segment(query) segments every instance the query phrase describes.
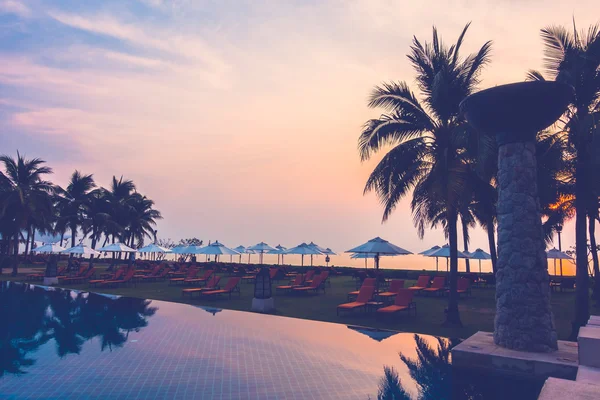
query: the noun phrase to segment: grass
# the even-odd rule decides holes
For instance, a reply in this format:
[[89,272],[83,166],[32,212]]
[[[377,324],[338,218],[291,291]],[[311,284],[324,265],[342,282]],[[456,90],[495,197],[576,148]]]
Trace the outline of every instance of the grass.
[[[404,331],[456,338],[465,338],[478,331],[492,331],[495,311],[495,291],[491,288],[473,288],[473,295],[469,298],[461,298],[459,306],[463,328],[452,328],[442,326],[447,301],[447,297],[433,297],[419,296],[415,297],[418,312],[416,317],[402,313],[390,318],[382,318],[371,313],[366,315],[360,312],[336,316],[336,306],[347,301],[347,293],[356,289],[356,282],[349,276],[333,276],[331,280],[331,287],[326,287],[326,294],[312,295],[293,295],[275,294],[276,314],[291,317]],[[119,288],[89,288],[87,284],[69,285],[60,285],[65,288],[123,295],[133,297],[210,306],[249,312],[253,296],[253,284],[241,283],[241,296],[234,295],[230,301],[226,296],[219,299],[195,299],[190,301],[188,297],[183,298],[181,294],[181,286],[169,286],[167,282],[140,283],[133,287]],[[552,293],[552,306],[559,339],[567,339],[571,329],[575,298],[574,293]],[[21,273],[14,278],[7,274],[0,275],[0,280],[26,281],[26,273]],[[600,309],[594,306],[592,313],[599,314]],[[273,291],[277,284],[285,284],[285,282],[273,284]],[[413,281],[407,281],[406,285],[412,285]],[[227,280],[223,276],[222,285]]]

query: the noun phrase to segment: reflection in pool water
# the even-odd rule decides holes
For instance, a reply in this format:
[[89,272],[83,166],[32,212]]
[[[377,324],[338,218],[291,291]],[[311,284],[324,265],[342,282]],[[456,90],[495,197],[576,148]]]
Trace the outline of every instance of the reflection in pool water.
[[[475,377],[471,374],[457,374],[450,366],[450,348],[458,342],[441,338],[312,321],[139,299],[108,296],[12,283],[1,283],[0,291],[0,398],[127,399],[221,398],[260,399],[351,399],[502,399],[507,385],[495,377]],[[534,399],[537,386],[530,392],[519,390],[511,400]]]

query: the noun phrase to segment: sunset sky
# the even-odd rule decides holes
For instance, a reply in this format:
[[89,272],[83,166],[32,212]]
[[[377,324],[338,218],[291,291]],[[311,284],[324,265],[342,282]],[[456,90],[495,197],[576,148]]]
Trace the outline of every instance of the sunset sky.
[[[207,240],[219,240],[233,247],[262,241],[289,246],[312,240],[339,253],[378,235],[414,252],[445,243],[442,231],[429,231],[421,242],[413,226],[407,198],[388,222],[381,225],[382,210],[375,195],[362,196],[363,185],[377,159],[360,164],[356,142],[363,123],[382,111],[368,109],[365,102],[372,87],[382,81],[405,80],[414,87],[414,74],[406,57],[413,35],[430,41],[432,24],[438,27],[446,42],[454,42],[466,22],[473,21],[462,54],[477,50],[486,40],[494,40],[492,64],[484,71],[482,88],[524,79],[527,69],[542,69],[542,45],[538,29],[551,24],[571,25],[574,15],[581,29],[600,20],[598,0],[558,1],[551,0],[437,1],[334,0],[284,1],[118,0],[96,1],[62,0],[0,0],[0,152],[15,155],[16,151],[46,160],[55,169],[54,182],[64,185],[75,168],[94,175],[98,183],[106,186],[113,174],[134,180],[141,192],[153,199],[165,218],[158,225],[159,237],[177,239],[194,236]],[[479,230],[473,233],[471,247],[488,248],[485,236]],[[573,226],[565,227],[563,249],[573,244]],[[346,258],[335,260],[335,264],[348,264]],[[415,256],[410,262],[423,262]]]

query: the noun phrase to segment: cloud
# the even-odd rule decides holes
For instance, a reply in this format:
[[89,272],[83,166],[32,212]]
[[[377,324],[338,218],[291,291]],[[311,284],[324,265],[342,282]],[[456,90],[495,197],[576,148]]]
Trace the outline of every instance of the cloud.
[[2,0],[0,3],[0,13],[16,15],[23,18],[27,18],[31,16],[31,12],[30,8],[23,3],[19,1],[15,0]]

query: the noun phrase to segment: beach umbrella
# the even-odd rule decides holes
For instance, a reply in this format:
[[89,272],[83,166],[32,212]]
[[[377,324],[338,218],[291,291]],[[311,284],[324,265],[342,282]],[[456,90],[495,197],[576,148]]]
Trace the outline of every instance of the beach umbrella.
[[328,266],[329,260],[329,256],[332,255],[337,255],[334,251],[329,248],[326,248],[323,253],[325,256],[326,254],[326,258],[325,258],[327,266]]
[[[450,249],[448,243],[440,248],[434,251],[430,252],[427,256],[430,257],[443,257],[447,259],[447,273],[449,269]],[[458,258],[462,258],[464,259],[469,258],[466,254],[457,250],[457,252]]]
[[481,249],[479,248],[474,251],[469,253],[465,252],[463,253],[467,254],[470,259],[477,259],[479,262],[479,272],[481,275],[481,260],[490,260],[492,256]]
[[[311,241],[308,245],[310,247],[317,250],[323,255],[327,255],[329,254],[327,249],[320,246]],[[312,267],[312,263],[313,255],[311,255],[311,265]]]
[[[419,253],[418,254],[425,256],[430,256],[428,255],[440,249],[441,247],[436,245],[426,250]],[[438,263],[439,259],[438,257],[435,257],[436,263],[436,271],[439,271],[439,267]]]
[[251,254],[255,254],[255,252],[241,245],[233,249],[239,253],[239,263],[241,263],[242,258],[242,254],[248,254],[248,264],[249,264],[251,260],[250,261]]
[[261,242],[253,246],[248,247],[248,249],[256,252],[259,253],[259,263],[263,265],[263,257],[264,253],[269,251],[276,250],[265,242]]
[[111,252],[115,253],[117,252],[134,253],[138,251],[134,249],[121,243],[113,243],[99,249],[96,251],[103,252]]
[[225,246],[217,241],[205,247],[201,248],[197,254],[214,255],[216,260],[218,260],[218,256],[223,255],[228,255],[232,256],[235,255],[239,255],[240,253],[236,251]]
[[[565,253],[555,248],[551,248],[553,249],[547,251],[547,258],[549,259],[553,259],[554,261],[554,274],[556,277],[556,260],[564,260],[562,259],[572,260],[572,257]],[[562,276],[563,275],[562,266],[562,264],[560,270],[560,275]]]
[[95,255],[99,256],[101,253],[98,252],[83,244],[79,244],[79,245],[72,247],[62,251],[61,253],[72,254],[82,255],[89,256]]
[[187,248],[188,246],[180,244],[181,245],[177,245],[170,249],[173,254],[188,254],[181,251]]
[[58,253],[62,252],[67,249],[63,247],[62,247],[55,243],[50,243],[37,247],[31,251],[34,251],[32,252],[45,253]]
[[[389,256],[414,254],[379,237],[376,237],[361,245],[346,251],[352,253],[375,254],[374,261],[376,273],[379,271],[379,260],[381,255],[391,255]],[[376,279],[376,292],[378,289],[379,279]]]
[[[301,264],[303,267],[303,260],[305,255],[320,255],[324,254],[315,248],[310,246],[305,243],[301,243],[301,244],[286,251],[285,254],[297,254],[303,256],[301,257],[302,261]],[[311,267],[312,265],[312,257],[311,259]]]
[[173,252],[170,249],[157,245],[153,243],[153,244],[148,245],[137,250],[138,253],[169,253]]
[[350,259],[364,259],[365,261],[365,268],[367,268],[367,260],[369,259],[373,259],[375,258],[375,254],[373,253],[358,253],[351,255]]
[[268,254],[276,254],[278,257],[278,265],[280,262],[280,256],[281,258],[281,263],[283,263],[283,258],[287,250],[288,249],[284,247],[279,244],[280,245],[275,246],[275,249],[268,252]]

